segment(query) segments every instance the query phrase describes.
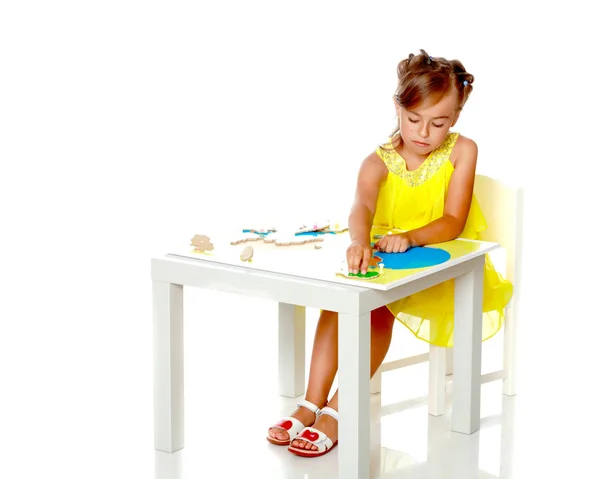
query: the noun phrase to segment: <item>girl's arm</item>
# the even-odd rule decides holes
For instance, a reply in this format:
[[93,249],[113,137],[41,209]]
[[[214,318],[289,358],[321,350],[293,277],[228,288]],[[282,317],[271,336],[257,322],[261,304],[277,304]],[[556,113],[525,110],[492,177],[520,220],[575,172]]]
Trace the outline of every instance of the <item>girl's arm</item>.
[[420,228],[404,233],[412,247],[449,241],[458,237],[464,229],[470,209],[473,194],[478,150],[475,141],[461,136],[462,144],[455,162],[454,169],[449,185],[443,216]]
[[461,136],[453,152],[457,157],[454,163],[454,171],[451,178],[442,217],[420,228],[396,235],[386,235],[374,247],[384,252],[404,252],[411,247],[439,243],[452,240],[458,237],[464,229],[470,208],[472,199],[477,158],[477,145],[471,140]]
[[374,217],[380,187],[387,175],[387,168],[376,153],[372,153],[363,162],[359,171],[356,192],[353,205],[348,220],[351,243],[346,252],[349,272],[366,274],[372,254],[370,239],[370,232]]
[[370,233],[375,212],[380,187],[388,172],[387,168],[383,162],[374,151],[363,162],[359,171],[355,196],[353,204],[350,213],[348,222],[351,241],[363,245],[370,246]]

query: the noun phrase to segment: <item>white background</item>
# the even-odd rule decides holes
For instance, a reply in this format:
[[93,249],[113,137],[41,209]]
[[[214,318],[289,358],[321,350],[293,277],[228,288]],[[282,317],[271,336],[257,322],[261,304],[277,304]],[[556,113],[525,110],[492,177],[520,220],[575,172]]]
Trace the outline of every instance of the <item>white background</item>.
[[[593,15],[578,2],[411,2],[180,2],[176,1],[32,2],[3,2],[0,8],[0,206],[2,220],[0,287],[0,468],[15,477],[33,477],[33,471],[60,471],[59,477],[80,477],[80,467],[95,465],[85,477],[137,477],[137,470],[153,468],[125,452],[129,447],[152,451],[152,352],[149,257],[163,253],[172,245],[225,224],[312,218],[316,215],[348,215],[359,163],[394,127],[393,95],[397,61],[423,47],[430,55],[459,58],[475,77],[474,91],[455,129],[479,143],[479,172],[523,184],[527,189],[521,357],[522,400],[538,404],[540,434],[531,440],[545,450],[555,444],[551,433],[574,435],[557,457],[583,456],[594,449],[585,437],[597,407],[590,390],[598,373],[597,236],[591,235],[598,217],[598,34]],[[275,314],[274,306],[237,298],[202,303],[203,293],[191,293],[196,308],[223,335],[198,339],[198,346],[216,366],[211,381],[236,362],[236,335],[226,337],[223,329],[249,331],[248,321]]]

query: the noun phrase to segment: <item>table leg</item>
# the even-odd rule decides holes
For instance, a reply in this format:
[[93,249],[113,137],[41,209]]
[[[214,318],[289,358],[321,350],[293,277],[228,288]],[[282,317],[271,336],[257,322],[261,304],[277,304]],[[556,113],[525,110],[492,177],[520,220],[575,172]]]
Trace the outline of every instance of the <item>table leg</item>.
[[279,303],[278,316],[279,316],[278,349],[279,347],[278,356],[279,393],[281,396],[293,398],[303,395],[305,390],[305,307],[283,303]]
[[502,400],[502,410],[500,452],[500,478],[509,478],[513,477],[513,464],[515,453],[516,434],[515,429],[515,410],[516,406],[514,397],[507,396],[503,395]]
[[370,461],[370,394],[369,390],[370,382],[370,312],[360,315],[340,314],[338,328],[338,352],[339,418],[339,431],[340,443],[338,455],[339,465],[338,477],[346,479],[364,479],[369,477]]
[[479,430],[480,426],[481,363],[482,339],[482,301],[484,257],[473,260],[474,269],[470,272],[455,279],[454,346],[454,367],[452,397],[452,430],[460,433],[471,434]]
[[480,440],[479,433],[471,435],[456,434],[452,433],[450,447],[445,450],[446,456],[451,458],[450,466],[442,477],[447,477],[451,479],[460,479],[481,477],[479,473],[479,448]]
[[427,474],[423,477],[439,478],[444,477],[448,469],[448,454],[451,444],[447,432],[445,422],[443,417],[430,415],[428,418],[427,441],[427,455],[426,468]]
[[446,367],[446,349],[441,347],[430,345],[429,352],[429,387],[428,410],[429,414],[433,416],[439,416],[445,414],[446,398],[446,377],[445,373]]
[[171,453],[184,448],[184,412],[183,337],[183,286],[153,280],[152,288],[153,294],[154,350],[154,410],[155,450]]

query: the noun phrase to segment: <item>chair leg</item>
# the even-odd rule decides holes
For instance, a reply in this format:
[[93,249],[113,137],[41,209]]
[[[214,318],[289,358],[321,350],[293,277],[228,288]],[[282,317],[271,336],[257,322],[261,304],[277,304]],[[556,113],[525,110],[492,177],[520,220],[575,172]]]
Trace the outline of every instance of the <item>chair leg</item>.
[[445,374],[448,375],[452,375],[453,373],[453,366],[454,352],[453,348],[445,348],[446,357],[446,361]]
[[381,367],[375,373],[371,380],[370,385],[370,393],[373,394],[377,394],[381,393],[382,377]]
[[446,392],[445,388],[446,382],[445,374],[446,370],[446,353],[445,348],[430,345],[429,352],[429,414],[435,416],[443,415],[445,412],[445,398]]
[[504,337],[503,366],[505,376],[503,380],[503,394],[509,396],[517,395],[516,388],[516,327],[514,317],[514,306],[511,306],[507,308],[504,327]]

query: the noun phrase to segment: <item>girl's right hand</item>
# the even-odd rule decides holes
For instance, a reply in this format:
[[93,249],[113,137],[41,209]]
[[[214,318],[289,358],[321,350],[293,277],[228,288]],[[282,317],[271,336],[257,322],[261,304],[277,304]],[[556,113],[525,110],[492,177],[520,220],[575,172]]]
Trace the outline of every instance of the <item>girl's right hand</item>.
[[353,241],[347,249],[347,253],[348,271],[351,273],[358,274],[359,270],[363,274],[367,273],[372,254],[372,250],[370,245],[361,243],[357,241]]

